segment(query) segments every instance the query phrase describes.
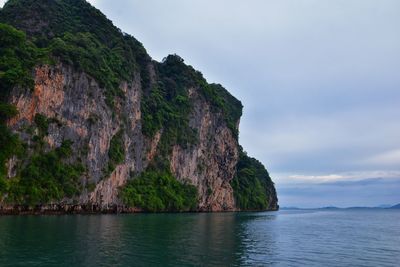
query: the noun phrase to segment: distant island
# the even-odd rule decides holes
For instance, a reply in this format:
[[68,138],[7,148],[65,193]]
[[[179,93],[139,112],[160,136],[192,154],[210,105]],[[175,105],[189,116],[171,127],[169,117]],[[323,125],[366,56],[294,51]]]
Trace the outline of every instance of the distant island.
[[361,206],[344,207],[344,208],[332,206],[322,207],[314,208],[310,208],[290,207],[280,207],[280,210],[332,210],[339,209],[337,210],[354,209],[400,209],[400,202],[399,204],[393,205],[388,205],[386,204],[373,207]]

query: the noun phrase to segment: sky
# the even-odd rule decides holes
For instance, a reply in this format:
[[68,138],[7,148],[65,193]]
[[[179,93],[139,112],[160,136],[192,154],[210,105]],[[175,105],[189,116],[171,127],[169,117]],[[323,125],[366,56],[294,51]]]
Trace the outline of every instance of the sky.
[[150,55],[159,61],[169,54],[175,53],[184,58],[186,63],[201,71],[208,81],[222,84],[244,104],[244,112],[240,126],[240,142],[248,154],[260,160],[267,168],[277,187],[280,206],[314,207],[329,206],[371,206],[400,203],[400,17],[400,0],[334,0],[330,1],[312,0],[241,0],[167,0],[90,0],[91,4],[99,9],[123,31],[132,35],[142,42]]

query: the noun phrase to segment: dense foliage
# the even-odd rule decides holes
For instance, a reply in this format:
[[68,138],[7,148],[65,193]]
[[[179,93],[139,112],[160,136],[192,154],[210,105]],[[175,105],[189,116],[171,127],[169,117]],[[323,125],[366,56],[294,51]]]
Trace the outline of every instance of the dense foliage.
[[197,71],[191,66],[186,65],[183,59],[176,55],[168,55],[159,66],[159,71],[170,95],[176,95],[176,93],[185,89],[187,94],[187,88],[198,88],[203,97],[210,102],[214,112],[222,112],[223,115],[228,126],[232,130],[234,134],[237,134],[236,124],[242,114],[242,103],[234,97],[224,88],[218,84],[208,84],[201,72]]
[[49,121],[45,115],[39,113],[35,115],[34,120],[35,123],[39,131],[40,136],[44,136],[47,135],[49,125]]
[[263,210],[268,208],[269,206],[268,200],[276,197],[276,193],[271,179],[268,172],[262,164],[262,163],[255,159],[250,157],[244,152],[240,150],[240,156],[237,168],[237,174],[231,182],[234,192],[236,203],[239,208],[243,210]]
[[228,126],[232,131],[234,135],[238,134],[236,124],[242,113],[242,106],[240,102],[226,91],[221,85],[212,84],[208,84],[200,72],[185,64],[183,59],[176,55],[170,55],[164,59],[162,63],[156,65],[159,79],[158,83],[150,88],[142,101],[143,133],[147,136],[152,137],[158,130],[163,130],[159,148],[159,154],[154,163],[158,169],[168,169],[168,164],[165,155],[168,155],[173,144],[178,144],[185,147],[195,144],[197,141],[197,131],[189,126],[189,115],[192,110],[192,106],[188,94],[189,88],[197,88],[203,98],[209,102],[213,112],[221,112]]
[[[6,104],[9,93],[13,87],[32,88],[33,84],[32,74],[34,66],[43,63],[53,63],[55,58],[91,75],[105,90],[106,100],[109,105],[113,105],[115,97],[122,97],[122,92],[117,88],[122,80],[132,80],[135,71],[141,71],[140,67],[151,61],[142,45],[132,37],[122,33],[99,11],[83,0],[58,1],[9,0],[0,11],[0,22],[6,22],[0,24],[0,122],[0,192],[7,193],[7,200],[22,204],[26,203],[30,204],[43,203],[53,200],[57,200],[64,196],[72,196],[79,191],[78,177],[82,170],[82,166],[66,164],[59,153],[63,148],[47,153],[43,153],[43,138],[47,133],[49,119],[40,114],[35,115],[34,121],[40,136],[33,136],[33,154],[23,160],[29,164],[18,172],[18,177],[10,180],[6,179],[5,161],[13,155],[21,155],[24,148],[17,135],[11,133],[5,124],[6,120],[18,114],[14,106]],[[121,140],[122,133],[118,133],[111,141],[110,158],[110,169],[123,160],[124,152],[123,144]],[[142,74],[144,83],[148,75]]]
[[[44,204],[53,201],[60,200],[64,197],[72,197],[80,192],[80,177],[85,168],[80,164],[71,164],[64,162],[70,157],[72,152],[70,141],[64,141],[60,147],[55,150],[45,153],[40,145],[38,149],[35,149],[33,155],[28,159],[26,153],[26,145],[23,144],[17,134],[13,134],[5,125],[5,121],[14,116],[17,112],[14,106],[0,103],[0,196],[6,194],[6,202],[17,204],[29,205]],[[16,177],[10,179],[6,179],[6,169],[5,164],[6,160],[12,157],[13,155],[26,159],[27,163],[20,166]],[[35,138],[36,142],[42,143],[41,138],[47,134],[48,120],[45,116],[39,114],[35,116],[35,124],[39,131],[40,135]]]
[[97,9],[92,6],[87,2],[82,0],[43,0],[39,1],[35,0],[8,0],[1,11],[0,20],[26,32],[33,38],[34,42],[42,47],[48,46],[50,38],[62,36],[66,32],[74,33],[85,32],[89,32],[95,35],[100,42],[111,48],[123,38],[122,33],[119,29],[115,27],[109,19]]
[[203,93],[208,100],[213,104],[213,106],[218,108],[224,115],[227,125],[235,136],[238,137],[237,123],[242,115],[242,111],[243,107],[240,101],[233,96],[224,88],[219,84],[208,84],[203,87]]
[[6,179],[7,171],[5,164],[7,159],[8,159],[14,155],[21,155],[24,151],[24,147],[17,135],[12,133],[4,124],[0,123],[0,197],[1,193],[5,193],[7,190],[7,183]]
[[[56,150],[46,153],[42,151],[37,151],[22,168],[13,179],[6,179],[6,160],[15,155],[21,158],[22,156],[26,157],[25,146],[17,135],[12,133],[6,126],[6,121],[18,114],[17,108],[7,103],[8,96],[13,87],[17,86],[31,88],[33,87],[33,82],[32,71],[34,66],[44,62],[48,62],[48,49],[37,48],[31,41],[27,40],[25,33],[5,24],[0,24],[0,43],[1,47],[0,52],[0,191],[1,195],[6,194],[6,201],[13,203],[35,205],[33,204],[47,203],[54,200],[59,200],[65,196],[71,197],[80,191],[79,177],[83,170],[83,166],[77,165],[65,164],[63,160],[71,155],[70,142],[64,142],[62,146]],[[44,115],[37,114],[34,119],[36,125],[39,131],[39,135],[36,139],[40,142],[40,138],[47,134],[48,120]]]
[[187,90],[185,89],[184,85],[179,83],[170,77],[165,73],[166,68],[162,68],[160,64],[159,72],[160,76],[160,80],[157,85],[154,85],[151,89],[149,93],[143,101],[142,109],[143,115],[143,132],[148,136],[153,136],[156,132],[162,128],[166,130],[179,131],[180,129],[185,133],[190,132],[188,124],[188,114],[190,110],[190,107]]
[[37,48],[33,43],[26,39],[26,36],[24,32],[20,31],[9,25],[0,23],[0,101],[4,102],[6,101],[11,89],[16,86],[32,88],[33,84],[32,69],[35,64],[40,64],[44,60],[46,53],[46,50]]
[[121,130],[113,136],[110,142],[110,146],[108,154],[109,156],[108,172],[112,172],[115,168],[117,164],[119,164],[123,162],[125,158],[125,148],[123,140],[123,131]]
[[25,34],[8,25],[0,23],[0,43],[1,47],[0,52],[0,193],[6,193],[8,186],[6,179],[6,160],[15,155],[23,155],[24,147],[18,136],[10,131],[5,124],[7,120],[17,115],[18,111],[14,106],[7,103],[7,99],[11,89],[15,86],[23,86],[32,87],[33,82],[31,73],[31,69],[39,58],[40,52],[33,44],[26,40]]
[[46,153],[42,152],[35,155],[31,158],[29,164],[23,168],[19,176],[15,178],[6,181],[4,185],[7,193],[6,202],[18,204],[29,205],[45,204],[60,200],[65,197],[72,197],[76,195],[81,191],[80,180],[79,180],[84,168],[81,164],[71,164],[65,163],[65,159],[70,157],[72,152],[71,147],[71,142],[65,140],[60,147],[50,152]]
[[151,137],[158,131],[162,129],[162,135],[159,147],[159,154],[156,160],[157,169],[163,169],[167,170],[169,167],[165,157],[168,155],[173,144],[179,144],[183,147],[197,143],[196,131],[189,126],[189,115],[191,110],[191,106],[188,95],[188,83],[190,80],[183,71],[188,67],[183,64],[183,60],[177,56],[171,56],[163,63],[158,65],[159,82],[151,88],[147,95],[142,101],[141,109],[143,118],[142,130],[145,135]]
[[[179,133],[181,131],[187,134],[191,132],[188,123],[188,118],[191,108],[188,97],[188,88],[196,88],[200,89],[200,93],[209,101],[214,112],[222,112],[229,128],[237,135],[236,124],[242,114],[242,106],[241,102],[228,93],[229,92],[220,85],[216,84],[208,84],[200,72],[185,64],[183,59],[176,55],[169,55],[158,65],[158,72],[160,79],[157,85],[152,88],[149,95],[144,101],[142,108],[142,112],[144,115],[144,134],[151,136],[163,126],[165,130],[171,128]],[[193,137],[186,140],[181,140],[177,143],[193,142]]]
[[107,104],[113,106],[116,97],[124,97],[119,88],[120,81],[131,81],[135,71],[140,71],[144,83],[148,77],[146,66],[150,59],[141,43],[131,36],[124,34],[117,28],[98,10],[85,1],[79,0],[59,1],[10,0],[5,5],[0,14],[0,21],[5,22],[27,32],[31,40],[39,47],[46,48],[50,56],[55,57],[68,64],[91,75],[105,90]]
[[162,173],[160,172],[148,171],[143,173],[139,176],[129,181],[121,190],[121,197],[125,205],[132,207],[137,207],[149,212],[178,211],[188,211],[195,210],[197,203],[197,189],[192,185],[180,183],[179,181],[168,172]]
[[183,145],[195,142],[195,134],[188,125],[188,116],[190,109],[187,93],[188,88],[200,88],[204,97],[208,99],[214,108],[224,114],[228,125],[237,135],[236,123],[241,116],[242,104],[232,96],[220,85],[208,84],[201,73],[186,65],[181,58],[175,55],[170,55],[161,64],[155,64],[159,79],[156,84],[150,85],[148,65],[151,61],[141,43],[129,35],[124,34],[109,21],[101,12],[83,0],[56,1],[10,0],[6,4],[0,14],[0,21],[8,23],[27,32],[31,39],[37,46],[46,48],[50,55],[57,58],[66,63],[84,71],[94,77],[102,87],[106,88],[105,93],[107,102],[111,107],[117,97],[123,98],[123,94],[118,87],[121,81],[131,81],[135,71],[139,71],[142,81],[143,89],[148,93],[142,104],[143,120],[143,133],[151,138],[157,130],[162,128],[166,133],[164,138],[166,145],[176,142]]

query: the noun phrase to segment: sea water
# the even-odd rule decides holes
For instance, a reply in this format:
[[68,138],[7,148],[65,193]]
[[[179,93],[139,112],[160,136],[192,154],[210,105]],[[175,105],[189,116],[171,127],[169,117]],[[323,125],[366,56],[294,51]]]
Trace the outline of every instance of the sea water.
[[45,216],[0,216],[0,266],[400,266],[400,210],[370,209],[372,210],[286,210],[275,212],[247,213],[193,213],[171,214],[80,215]]

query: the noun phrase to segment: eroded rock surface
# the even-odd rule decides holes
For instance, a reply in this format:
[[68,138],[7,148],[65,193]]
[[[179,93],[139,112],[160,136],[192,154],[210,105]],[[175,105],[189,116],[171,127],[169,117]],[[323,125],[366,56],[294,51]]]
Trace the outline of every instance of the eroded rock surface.
[[[97,205],[101,207],[107,207],[121,204],[117,192],[133,174],[142,172],[158,153],[158,147],[162,134],[162,129],[151,138],[144,137],[141,131],[141,103],[142,91],[139,74],[129,82],[124,82],[120,88],[124,94],[123,98],[117,98],[115,111],[105,103],[104,91],[93,78],[82,72],[76,71],[71,67],[60,63],[54,66],[43,65],[35,68],[35,85],[33,91],[21,88],[15,88],[11,95],[11,103],[17,107],[19,114],[7,123],[15,132],[19,132],[22,138],[29,143],[31,136],[24,130],[34,123],[35,114],[40,114],[50,119],[48,134],[44,137],[47,151],[60,146],[63,140],[72,140],[74,155],[72,161],[83,161],[87,171],[82,178],[84,189],[79,199],[80,203]],[[211,111],[210,104],[198,93],[196,88],[191,88],[188,93],[193,106],[190,116],[190,126],[198,132],[198,142],[193,146],[183,148],[179,145],[174,145],[169,156],[171,172],[181,181],[189,182],[197,187],[199,195],[199,210],[208,211],[235,210],[233,191],[229,183],[235,174],[235,169],[238,159],[238,143],[232,132],[227,126],[221,113]],[[123,137],[125,148],[125,161],[108,174],[105,170],[109,160],[108,155],[111,139],[122,127],[124,132]],[[12,176],[15,159],[10,159],[8,174]],[[88,184],[94,184],[92,193],[86,189]]]

